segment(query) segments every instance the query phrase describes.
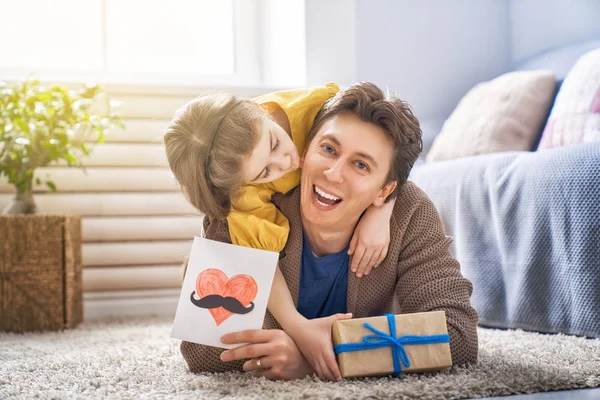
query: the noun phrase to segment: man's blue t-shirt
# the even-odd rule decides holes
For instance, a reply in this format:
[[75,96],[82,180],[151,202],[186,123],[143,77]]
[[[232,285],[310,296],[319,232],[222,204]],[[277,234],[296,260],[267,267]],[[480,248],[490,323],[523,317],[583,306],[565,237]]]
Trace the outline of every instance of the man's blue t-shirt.
[[349,257],[347,253],[349,246],[341,252],[321,257],[316,257],[304,237],[303,245],[298,303],[298,310],[305,318],[310,319],[324,317],[339,313],[346,313],[348,270]]

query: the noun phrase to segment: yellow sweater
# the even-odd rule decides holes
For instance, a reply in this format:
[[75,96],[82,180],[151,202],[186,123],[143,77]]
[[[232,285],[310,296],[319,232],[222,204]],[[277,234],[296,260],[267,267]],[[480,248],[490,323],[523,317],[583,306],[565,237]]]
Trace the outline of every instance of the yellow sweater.
[[[286,193],[298,185],[300,181],[300,171],[296,170],[275,181],[269,183],[248,185],[243,188],[240,196],[232,201],[232,209],[227,219],[232,243],[238,245],[265,250],[279,252],[285,247],[290,229],[288,221],[270,200],[274,193]],[[323,86],[275,92],[258,97],[253,100],[266,107],[267,103],[277,103],[285,113],[290,123],[292,140],[301,155],[305,148],[306,139],[317,113],[324,103],[339,91],[339,87],[334,83],[329,83]]]

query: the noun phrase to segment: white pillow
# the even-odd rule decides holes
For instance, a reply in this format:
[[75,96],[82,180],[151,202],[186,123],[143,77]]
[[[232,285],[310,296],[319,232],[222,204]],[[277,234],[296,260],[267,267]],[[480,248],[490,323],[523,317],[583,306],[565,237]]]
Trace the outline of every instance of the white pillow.
[[568,73],[561,87],[539,145],[538,150],[572,145],[582,143],[600,141],[600,48],[586,53],[579,58]]
[[481,154],[506,151],[529,151],[533,146],[549,112],[557,82],[554,74],[550,71],[518,71],[504,74],[490,81],[478,84],[463,97],[454,111],[444,124],[440,133],[436,138],[426,160],[431,162]]

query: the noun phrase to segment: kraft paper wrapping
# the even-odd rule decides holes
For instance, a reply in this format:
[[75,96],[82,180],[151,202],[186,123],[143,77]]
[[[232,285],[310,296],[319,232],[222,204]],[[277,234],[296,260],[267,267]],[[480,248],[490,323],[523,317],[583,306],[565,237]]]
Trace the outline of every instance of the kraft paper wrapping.
[[[392,354],[392,346],[382,348],[352,351],[336,354],[342,376],[346,378],[394,374],[394,368]],[[440,370],[452,366],[452,361],[449,343],[437,343],[433,344],[420,344],[404,345],[411,367],[402,366],[402,373],[414,373]],[[420,313],[395,315],[396,329],[396,337],[407,335],[418,335],[416,336],[447,334],[445,311],[435,311]],[[333,344],[362,342],[365,336],[376,334],[362,325],[367,322],[376,329],[389,335],[390,331],[387,316],[364,318],[336,321],[332,327]]]

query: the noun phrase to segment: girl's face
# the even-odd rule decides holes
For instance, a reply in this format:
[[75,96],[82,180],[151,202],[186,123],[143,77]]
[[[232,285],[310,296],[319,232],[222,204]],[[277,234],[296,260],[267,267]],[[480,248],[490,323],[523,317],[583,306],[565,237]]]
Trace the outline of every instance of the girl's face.
[[273,121],[264,117],[260,131],[260,137],[257,145],[253,150],[246,162],[244,174],[246,184],[272,182],[297,169],[300,161],[297,149],[291,138],[283,128]]

